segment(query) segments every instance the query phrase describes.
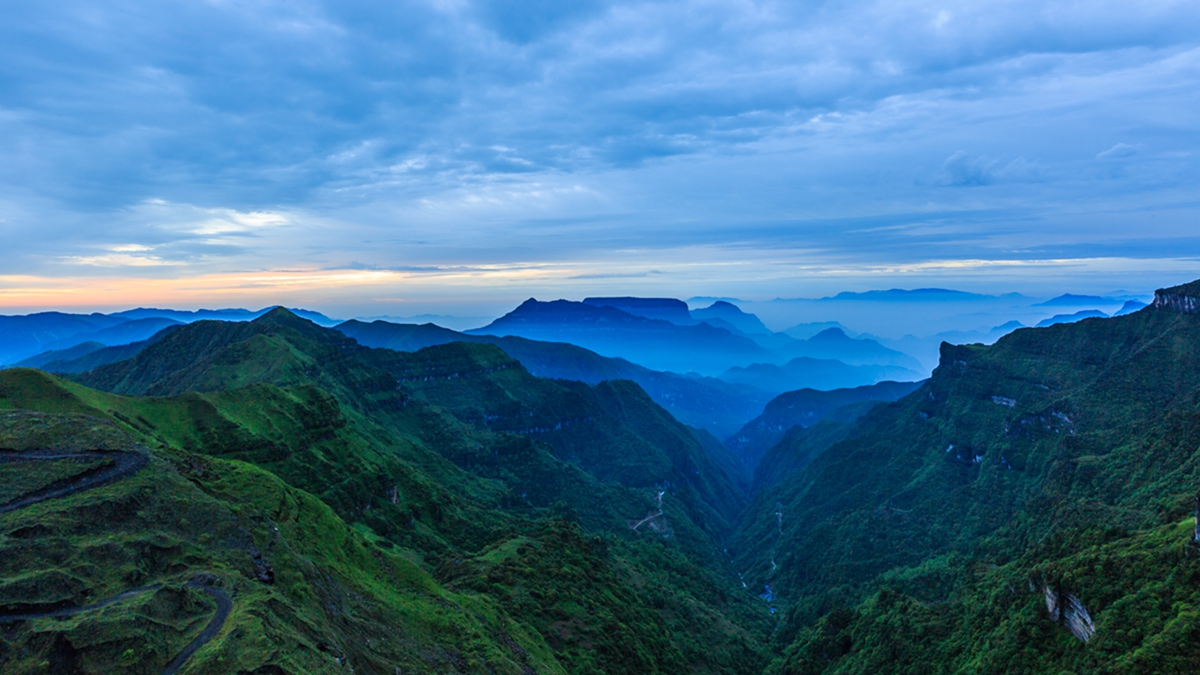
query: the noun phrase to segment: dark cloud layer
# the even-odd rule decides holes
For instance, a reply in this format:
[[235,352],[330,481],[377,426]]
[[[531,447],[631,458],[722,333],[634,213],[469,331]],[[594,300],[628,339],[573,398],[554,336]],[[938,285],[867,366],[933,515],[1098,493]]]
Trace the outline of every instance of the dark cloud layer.
[[1200,209],[1187,197],[1200,177],[1200,6],[1193,2],[878,1],[805,3],[704,0],[638,2],[461,0],[366,2],[181,1],[154,3],[63,1],[9,5],[0,30],[0,240],[9,273],[64,275],[133,268],[167,275],[298,266],[370,270],[565,261],[611,265],[627,258],[633,270],[586,269],[576,279],[634,278],[659,262],[745,262],[780,255],[799,266],[819,261],[863,268],[949,260],[1119,257],[1200,258],[1193,231]]

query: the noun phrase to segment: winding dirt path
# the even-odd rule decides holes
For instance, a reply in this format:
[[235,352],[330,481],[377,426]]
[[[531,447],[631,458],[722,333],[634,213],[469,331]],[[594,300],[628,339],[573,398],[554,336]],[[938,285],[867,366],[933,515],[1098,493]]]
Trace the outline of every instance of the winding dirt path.
[[161,675],[175,675],[191,656],[203,646],[217,635],[228,617],[232,609],[232,599],[222,590],[212,586],[191,582],[187,586],[201,589],[215,601],[216,605],[215,614],[203,631],[176,656],[161,673]]
[[[217,635],[228,617],[232,609],[232,600],[222,589],[195,582],[188,582],[185,586],[200,589],[212,598],[216,604],[214,616],[200,634],[194,639],[161,671],[161,675],[176,675],[186,662],[205,644]],[[0,624],[44,618],[66,618],[77,614],[102,608],[135,596],[162,588],[161,583],[129,590],[111,597],[89,605],[76,607],[63,607],[43,612],[21,613],[0,612]]]
[[[0,515],[49,500],[61,498],[115,483],[136,474],[148,465],[149,459],[145,454],[134,452],[112,452],[98,451],[78,453],[28,452],[0,452],[0,462],[25,462],[36,461],[113,459],[113,462],[58,481],[0,506]],[[203,590],[215,603],[215,613],[207,625],[166,667],[160,675],[175,675],[196,652],[218,634],[232,610],[232,600],[226,592],[202,581],[191,581],[184,586]],[[162,583],[135,588],[86,606],[61,607],[41,612],[30,612],[23,610],[8,612],[0,611],[0,624],[44,618],[63,618],[98,609],[141,594],[162,588]]]
[[8,623],[43,618],[66,618],[83,612],[95,610],[143,593],[160,589],[162,584],[156,584],[132,589],[111,597],[89,605],[73,607],[60,607],[56,609],[39,612],[27,612],[23,613],[9,612],[0,612],[0,623]]
[[113,459],[113,463],[88,470],[69,478],[63,479],[0,506],[0,514],[11,512],[46,500],[62,498],[75,494],[115,483],[135,474],[146,467],[149,461],[147,455],[136,452],[106,452],[99,451],[82,453],[10,452],[0,452],[0,462],[21,462],[81,459]]

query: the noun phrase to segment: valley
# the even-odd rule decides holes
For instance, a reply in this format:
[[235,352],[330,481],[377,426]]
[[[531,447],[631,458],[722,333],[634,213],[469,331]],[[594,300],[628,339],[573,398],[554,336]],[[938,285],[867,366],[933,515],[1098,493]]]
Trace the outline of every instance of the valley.
[[[257,673],[823,673],[1190,672],[1198,664],[1188,648],[1200,633],[1200,551],[1193,537],[1200,357],[1200,282],[1162,291],[1141,311],[1017,330],[989,346],[943,344],[931,378],[778,391],[694,371],[653,370],[634,344],[694,362],[733,344],[747,360],[837,357],[846,368],[921,368],[891,347],[827,326],[803,339],[756,331],[763,322],[720,305],[693,317],[653,299],[596,298],[574,305],[523,305],[509,336],[382,322],[314,322],[281,307],[247,317],[180,321],[132,342],[76,350],[60,341],[30,365],[0,370],[0,658],[4,672]],[[612,331],[581,346],[581,326],[611,323]]]

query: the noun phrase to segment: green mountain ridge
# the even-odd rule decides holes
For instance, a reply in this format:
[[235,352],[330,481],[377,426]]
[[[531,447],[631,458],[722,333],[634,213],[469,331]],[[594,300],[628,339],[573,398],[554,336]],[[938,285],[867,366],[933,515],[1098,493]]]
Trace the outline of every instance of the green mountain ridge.
[[564,342],[546,342],[511,336],[474,335],[453,331],[431,324],[397,324],[380,321],[370,322],[346,321],[335,328],[363,345],[407,351],[458,341],[493,344],[521,363],[535,376],[557,379],[572,379],[595,385],[604,380],[623,379],[634,381],[658,403],[685,424],[705,429],[720,437],[729,435],[747,420],[757,415],[770,398],[768,394],[751,387],[731,384],[715,378],[697,378],[652,370],[619,358],[601,356],[592,351]]
[[890,403],[857,396],[809,427],[792,426],[760,458],[752,488],[743,464],[710,434],[684,426],[631,381],[584,382],[538,378],[497,345],[455,341],[406,352],[372,347],[278,309],[248,323],[197,322],[169,331],[131,358],[65,379],[27,368],[0,372],[0,670],[7,672],[162,672],[183,658],[182,673],[757,673],[1191,673],[1200,668],[1200,551],[1193,514],[1200,462],[1200,292],[1200,283],[1159,291],[1152,306],[1128,315],[1015,331],[992,345],[944,346],[932,378]]
[[[1019,672],[1184,673],[1200,667],[1194,647],[1200,634],[1200,556],[1194,543],[1192,509],[1200,465],[1200,322],[1195,284],[1159,292],[1155,306],[1126,316],[1017,331],[990,345],[943,346],[941,362],[931,379],[912,395],[875,408],[808,464],[758,495],[742,520],[733,557],[750,584],[769,587],[783,618],[774,635],[782,654],[768,673],[996,673]],[[805,452],[804,439],[791,439],[796,455]]]
[[[73,423],[52,443],[99,444],[87,439],[95,428],[114,428],[136,440],[158,468],[86,494],[100,506],[140,488],[166,500],[141,507],[145,518],[190,520],[188,482],[205,487],[203,475],[245,474],[215,508],[241,513],[245,501],[261,504],[255,530],[268,536],[236,551],[181,524],[168,531],[143,531],[141,521],[118,526],[112,543],[128,560],[143,560],[138,537],[154,536],[181,555],[145,557],[137,576],[89,573],[96,538],[77,541],[67,534],[92,522],[88,512],[69,509],[83,494],[31,508],[67,508],[59,529],[8,525],[29,510],[3,516],[4,580],[49,574],[76,576],[80,596],[53,601],[82,605],[152,583],[192,598],[189,619],[171,609],[154,610],[181,629],[171,637],[150,632],[139,642],[125,634],[139,623],[141,597],[71,619],[91,638],[60,630],[54,619],[37,619],[3,635],[0,666],[33,673],[65,659],[82,672],[110,670],[137,658],[152,673],[205,618],[195,616],[200,591],[183,583],[196,574],[214,574],[234,600],[227,626],[197,652],[184,672],[337,672],[343,662],[362,672],[738,672],[762,670],[764,617],[740,586],[721,548],[745,497],[709,453],[725,451],[677,422],[631,383],[611,382],[595,386],[537,379],[492,345],[450,344],[406,354],[363,346],[279,309],[249,323],[198,322],[174,330],[132,358],[77,376],[87,387],[21,368],[0,372],[0,406],[103,422]],[[277,554],[268,546],[279,515],[267,505],[281,503],[252,476],[270,476],[285,490],[327,510],[320,531],[295,532],[287,550],[321,549],[328,536],[387,564]],[[49,580],[0,589],[0,608],[38,606]],[[319,657],[246,620],[288,631],[301,616]],[[31,536],[63,549],[50,566],[17,552]],[[274,577],[263,610],[253,603],[267,563]],[[347,596],[370,627],[339,619]],[[401,574],[417,579],[422,599],[387,580]],[[249,635],[270,649],[235,646],[238,635]],[[192,478],[171,483],[172,470]]]
[[886,381],[872,385],[826,391],[802,389],[781,394],[770,401],[759,415],[745,424],[738,432],[726,439],[725,446],[752,471],[768,451],[782,441],[785,434],[795,426],[810,427],[827,418],[850,422],[863,414],[877,403],[895,400],[917,389],[921,382],[894,382]]

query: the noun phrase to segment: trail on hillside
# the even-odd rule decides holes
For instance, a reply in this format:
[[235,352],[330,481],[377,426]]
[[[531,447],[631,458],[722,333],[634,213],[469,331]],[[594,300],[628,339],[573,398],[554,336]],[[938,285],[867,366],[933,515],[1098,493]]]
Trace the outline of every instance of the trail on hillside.
[[52,499],[62,498],[115,483],[130,477],[146,467],[150,461],[146,455],[138,452],[100,451],[76,453],[28,452],[0,451],[0,462],[24,462],[81,459],[112,459],[113,463],[88,470],[76,475],[53,483],[0,506],[0,515]]
[[0,611],[0,623],[9,623],[44,618],[66,618],[77,614],[102,608],[113,604],[125,599],[162,588],[161,583],[132,589],[92,604],[83,606],[67,607],[58,606],[54,609],[38,612],[30,612],[26,609],[13,611]]
[[205,644],[217,635],[232,610],[232,600],[224,591],[216,587],[198,582],[188,582],[187,587],[199,588],[211,597],[216,603],[215,614],[203,631],[176,656],[161,673],[161,675],[175,675],[189,658],[193,655]]
[[[232,601],[229,595],[222,590],[203,582],[192,581],[185,584],[186,587],[199,588],[215,601],[215,612],[213,617],[204,629],[161,671],[161,675],[175,675],[190,658],[205,644],[217,635],[228,617],[232,609]],[[0,623],[10,623],[47,618],[60,619],[103,608],[129,598],[160,589],[163,584],[155,584],[129,590],[92,604],[74,607],[61,607],[41,612],[30,612],[23,610],[11,612],[0,611]]]
[[[63,498],[89,490],[112,484],[132,476],[147,466],[149,462],[147,455],[137,452],[101,451],[76,453],[58,453],[50,451],[16,452],[0,451],[0,462],[17,462],[112,459],[113,463],[94,468],[39,489],[0,506],[0,515],[52,499]],[[212,585],[215,580],[209,575],[199,575],[184,586],[199,589],[215,601],[215,611],[213,617],[202,631],[161,671],[161,675],[175,675],[196,652],[218,634],[232,610],[232,600],[226,592]],[[27,608],[9,611],[0,611],[0,624],[47,618],[60,619],[99,609],[141,594],[162,589],[162,583],[131,589],[89,605],[70,607],[59,606],[39,612],[30,612]]]

